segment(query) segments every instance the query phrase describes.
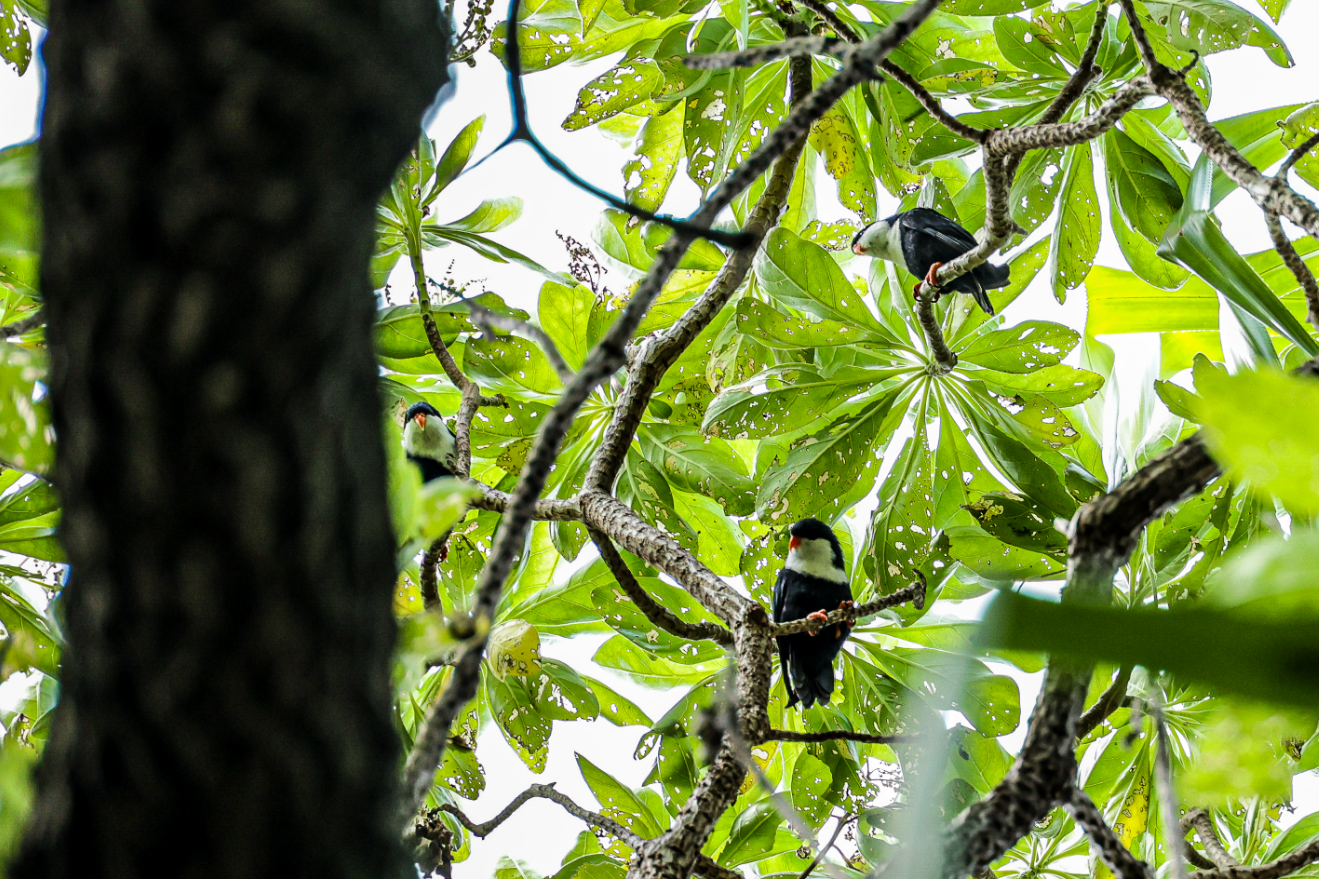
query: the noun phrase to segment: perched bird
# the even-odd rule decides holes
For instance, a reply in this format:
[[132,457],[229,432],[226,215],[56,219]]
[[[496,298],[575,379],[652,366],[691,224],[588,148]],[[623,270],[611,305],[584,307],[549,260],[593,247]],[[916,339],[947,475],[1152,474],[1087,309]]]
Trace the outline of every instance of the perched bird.
[[[773,620],[780,623],[803,619],[824,619],[828,611],[852,606],[852,596],[841,547],[833,531],[821,521],[809,517],[797,522],[790,528],[789,553],[774,589]],[[802,632],[777,638],[783,677],[790,707],[799,701],[807,708],[828,703],[834,687],[833,663],[852,627],[850,623],[830,625],[816,632]]]
[[412,405],[406,412],[403,433],[403,443],[407,458],[417,464],[421,471],[423,482],[428,482],[436,478],[455,475],[452,468],[455,449],[455,439],[446,426],[440,413],[429,403],[419,402]]
[[[929,208],[916,208],[872,223],[859,231],[852,241],[853,253],[903,263],[911,274],[933,285],[936,269],[978,246],[976,239],[958,223]],[[986,290],[1008,286],[1010,270],[1008,266],[985,263],[947,284],[947,289],[970,294],[983,311],[992,316],[995,312]]]

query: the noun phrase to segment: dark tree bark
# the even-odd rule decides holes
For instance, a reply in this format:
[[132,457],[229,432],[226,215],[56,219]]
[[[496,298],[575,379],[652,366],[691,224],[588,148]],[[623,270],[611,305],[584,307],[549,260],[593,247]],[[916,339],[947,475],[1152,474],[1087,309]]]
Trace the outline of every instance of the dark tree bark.
[[61,702],[40,776],[33,820],[13,876],[31,877],[143,876],[158,871],[189,877],[383,877],[404,866],[394,821],[398,742],[389,719],[390,598],[394,576],[376,374],[369,337],[373,311],[368,274],[376,198],[417,136],[420,117],[444,79],[445,44],[435,3],[421,0],[54,0],[45,52],[49,72],[41,148],[41,190],[45,231],[42,282],[49,322],[52,405],[60,440],[56,473],[64,504],[63,534],[73,574],[63,600],[67,631]]

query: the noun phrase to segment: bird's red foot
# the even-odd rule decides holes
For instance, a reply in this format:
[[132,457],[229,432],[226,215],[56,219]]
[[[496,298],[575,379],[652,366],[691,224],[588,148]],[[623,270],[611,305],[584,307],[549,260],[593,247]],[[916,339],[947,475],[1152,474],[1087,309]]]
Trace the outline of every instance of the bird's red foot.
[[935,280],[935,274],[940,267],[944,264],[940,262],[934,262],[930,267],[925,277],[924,281],[933,287],[938,287],[938,286]]
[[[846,600],[840,603],[839,608],[840,610],[844,609],[848,609],[855,606],[855,602],[851,600]],[[845,622],[849,629],[853,628],[855,624],[855,620],[849,620]]]
[[[811,620],[817,620],[823,622],[827,620],[827,612],[823,610],[820,610],[807,615],[806,619]],[[808,634],[814,637],[817,633],[817,631],[808,630]]]

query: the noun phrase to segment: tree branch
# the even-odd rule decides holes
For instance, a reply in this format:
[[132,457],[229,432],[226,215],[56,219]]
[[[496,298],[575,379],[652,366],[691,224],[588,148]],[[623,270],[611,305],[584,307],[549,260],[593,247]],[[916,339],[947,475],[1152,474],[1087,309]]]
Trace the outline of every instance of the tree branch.
[[984,144],[991,134],[989,130],[977,128],[966,123],[944,110],[939,100],[935,97],[913,76],[890,60],[885,60],[880,66],[881,70],[908,89],[926,111],[954,134],[977,143]]
[[1089,796],[1081,788],[1075,788],[1063,806],[1088,836],[1104,862],[1118,879],[1153,879],[1153,872],[1146,863],[1136,858],[1124,845],[1108,825],[1103,815]]
[[1116,710],[1121,706],[1126,696],[1126,692],[1132,670],[1132,666],[1124,666],[1118,672],[1113,682],[1090,708],[1085,711],[1077,721],[1076,737],[1078,741],[1085,739]]
[[1138,50],[1157,93],[1173,106],[1188,136],[1228,178],[1238,185],[1266,212],[1284,216],[1313,237],[1319,238],[1319,207],[1293,189],[1281,178],[1266,176],[1235,149],[1209,120],[1200,99],[1185,81],[1185,71],[1173,71],[1158,61],[1132,0],[1119,0]]
[[912,736],[902,735],[883,735],[840,730],[813,732],[801,732],[777,729],[771,729],[765,739],[767,741],[779,741],[809,743],[820,743],[830,741],[849,741],[867,744],[879,744],[890,745],[916,741]]
[[537,344],[564,384],[568,383],[573,378],[573,372],[559,351],[556,344],[544,330],[526,321],[520,320],[511,316],[497,313],[468,298],[459,297],[467,307],[473,323],[488,331],[499,329],[522,336]]
[[839,38],[819,36],[793,36],[778,43],[755,47],[742,51],[722,52],[683,56],[682,61],[687,68],[703,70],[715,70],[758,66],[787,57],[820,55],[842,57],[847,53],[847,45]]
[[[536,520],[559,521],[580,521],[582,517],[580,505],[577,497],[566,499],[541,499],[536,501],[532,516]],[[501,513],[506,512],[512,501],[512,495],[473,480],[473,484],[481,490],[481,494],[470,502],[473,508]]]
[[[804,144],[804,139],[797,139],[778,159],[764,191],[749,215],[745,231],[752,236],[756,245],[730,255],[713,280],[697,301],[675,324],[662,334],[642,341],[633,359],[627,382],[606,428],[604,438],[584,481],[584,491],[611,489],[653,394],[669,368],[714,318],[744,281],[752,266],[756,252],[767,231],[776,223],[788,198],[793,178]],[[793,106],[800,106],[811,87],[810,58],[792,58],[789,67],[790,90]]]
[[1165,841],[1169,855],[1169,872],[1171,879],[1185,879],[1185,866],[1182,856],[1184,845],[1184,833],[1179,831],[1178,808],[1176,794],[1173,784],[1171,761],[1171,741],[1164,718],[1162,696],[1156,691],[1152,714],[1156,729],[1158,747],[1155,757],[1154,773],[1155,789],[1160,805],[1164,827]]
[[925,577],[920,571],[916,571],[916,581],[888,595],[882,596],[867,603],[829,612],[824,620],[816,619],[803,619],[771,625],[770,636],[777,637],[804,632],[816,633],[823,627],[844,622],[853,622],[910,601],[919,609],[924,607],[927,589]]
[[1215,827],[1211,816],[1204,809],[1194,808],[1181,818],[1180,823],[1183,834],[1193,829],[1201,843],[1210,862],[1209,867],[1214,868],[1230,869],[1240,867],[1240,862],[1230,855],[1224,847]]
[[1256,866],[1241,866],[1197,871],[1194,875],[1195,879],[1279,879],[1319,860],[1319,837],[1294,851],[1270,863]]
[[642,587],[607,535],[595,528],[588,528],[589,533],[600,555],[623,591],[652,623],[664,631],[689,640],[711,640],[724,645],[732,645],[733,636],[727,629],[708,622],[692,623],[682,619],[659,603]]
[[855,819],[855,815],[844,815],[839,818],[836,826],[828,842],[822,846],[817,846],[817,854],[798,877],[798,879],[808,879],[811,874],[823,860],[830,848],[832,848],[845,827]]
[[645,839],[615,820],[583,808],[567,796],[555,790],[555,785],[551,784],[534,784],[521,793],[493,818],[480,824],[473,822],[458,808],[449,804],[442,804],[439,809],[455,816],[466,829],[476,836],[484,838],[505,822],[523,805],[533,799],[541,798],[551,800],[564,808],[568,813],[622,841],[635,850],[645,844]]
[[1265,210],[1264,217],[1272,241],[1276,250],[1284,263],[1292,273],[1305,294],[1307,305],[1307,320],[1319,329],[1319,286],[1313,274],[1286,234],[1276,213]]

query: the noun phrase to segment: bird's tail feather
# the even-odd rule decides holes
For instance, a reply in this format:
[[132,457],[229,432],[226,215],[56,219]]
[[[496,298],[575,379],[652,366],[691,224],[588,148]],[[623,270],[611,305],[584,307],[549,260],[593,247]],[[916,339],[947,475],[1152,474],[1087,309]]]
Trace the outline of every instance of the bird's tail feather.
[[805,709],[817,704],[824,705],[829,703],[834,686],[834,677],[831,663],[812,673],[802,668],[795,669],[799,673],[793,676],[793,686]]
[[1006,264],[1002,265],[995,265],[986,263],[982,265],[981,280],[984,287],[988,289],[997,289],[1008,285],[1010,281],[1010,266]]
[[988,316],[995,316],[995,310],[985,287],[977,283],[974,288],[972,295],[977,304]]

